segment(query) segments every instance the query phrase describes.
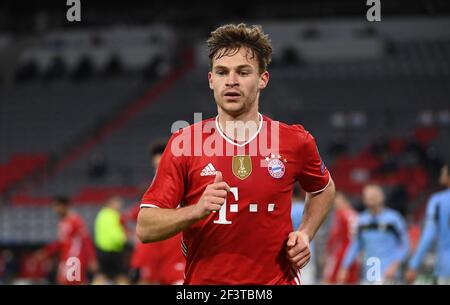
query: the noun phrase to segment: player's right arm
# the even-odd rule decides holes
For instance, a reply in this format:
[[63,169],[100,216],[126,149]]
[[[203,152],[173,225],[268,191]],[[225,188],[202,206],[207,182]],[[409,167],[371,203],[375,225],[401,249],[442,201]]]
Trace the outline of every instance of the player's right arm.
[[438,210],[438,204],[436,200],[432,197],[427,207],[425,225],[422,235],[416,250],[409,262],[408,270],[407,271],[405,277],[408,283],[414,282],[417,276],[417,271],[419,268],[423,259],[430,248],[435,237],[437,232],[438,219],[439,215]]
[[138,217],[136,231],[138,238],[144,243],[160,241],[171,237],[184,230],[196,222],[207,217],[212,212],[218,211],[224,203],[228,192],[230,191],[230,187],[226,183],[222,181],[222,174],[218,171],[215,178],[214,183],[207,186],[200,199],[196,204],[176,209],[152,207],[145,208],[141,208]]

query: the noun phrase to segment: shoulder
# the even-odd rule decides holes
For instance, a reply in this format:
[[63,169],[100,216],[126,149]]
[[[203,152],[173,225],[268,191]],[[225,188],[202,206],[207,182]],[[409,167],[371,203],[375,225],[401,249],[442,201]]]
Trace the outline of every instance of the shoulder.
[[72,212],[70,216],[69,214],[69,218],[68,221],[73,225],[82,225],[84,222],[82,217],[77,213]]
[[172,134],[166,146],[166,148],[163,154],[162,162],[182,162],[186,157],[193,156],[196,151],[196,147],[199,147],[208,136],[214,133],[216,128],[215,119],[211,118],[183,127],[177,128],[177,124],[173,124],[171,130]]
[[388,218],[393,220],[396,221],[403,221],[404,219],[402,215],[397,211],[390,208],[385,208],[385,214]]
[[443,191],[441,191],[433,194],[429,199],[427,205],[427,213],[434,213],[436,209],[441,203],[442,202],[448,200],[450,197],[450,192],[447,190]]
[[447,190],[440,191],[433,194],[430,198],[430,202],[435,202],[443,199],[444,198],[449,198],[450,196],[450,191],[449,189],[445,189]]
[[362,211],[362,212],[358,214],[358,221],[359,223],[363,223],[368,222],[369,218],[370,220],[370,215],[368,211]]
[[268,123],[269,127],[278,126],[280,136],[289,138],[294,139],[301,145],[314,141],[314,137],[312,135],[303,125],[299,124],[289,124],[282,122],[273,120],[267,117],[264,117]]
[[214,116],[213,118],[206,119],[187,126],[181,127],[184,124],[180,124],[180,128],[175,124],[172,125],[171,129],[172,135],[170,141],[176,138],[181,137],[184,135],[194,134],[192,133],[196,132],[207,133],[211,133],[216,127],[215,120]]

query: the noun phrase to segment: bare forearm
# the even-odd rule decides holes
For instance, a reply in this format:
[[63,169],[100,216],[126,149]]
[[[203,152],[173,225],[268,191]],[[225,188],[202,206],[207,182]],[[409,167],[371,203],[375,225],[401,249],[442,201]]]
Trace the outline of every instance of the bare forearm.
[[151,208],[144,208],[140,210],[137,221],[136,232],[139,239],[144,243],[153,242],[167,239],[179,233],[194,223],[199,219],[194,216],[193,210],[193,206],[189,206],[183,208],[173,209]]
[[184,230],[196,222],[207,217],[213,212],[219,211],[226,199],[227,193],[231,191],[227,183],[223,181],[221,172],[217,170],[214,183],[208,185],[197,203],[182,208],[174,209],[146,208],[140,210],[138,217],[136,232],[139,239],[145,243],[163,240],[171,237]]
[[303,212],[302,222],[298,230],[304,232],[308,235],[310,240],[312,240],[322,223],[323,223],[331,208],[335,193],[335,186],[333,181],[331,181],[325,190],[318,194],[308,195],[306,199],[304,213]]

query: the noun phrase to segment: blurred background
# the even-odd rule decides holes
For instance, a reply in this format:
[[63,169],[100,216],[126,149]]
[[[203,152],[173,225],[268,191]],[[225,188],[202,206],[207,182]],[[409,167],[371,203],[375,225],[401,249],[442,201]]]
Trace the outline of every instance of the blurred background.
[[[111,197],[120,198],[121,223],[126,236],[121,257],[126,270],[121,271],[132,281],[130,259],[135,248],[134,221],[130,215],[153,178],[152,144],[169,137],[171,124],[179,119],[193,124],[194,112],[201,112],[204,119],[216,114],[215,102],[207,84],[208,60],[205,41],[212,30],[225,22],[261,24],[272,40],[274,49],[270,83],[261,96],[260,111],[276,120],[303,124],[316,138],[321,155],[331,172],[338,190],[346,193],[354,209],[362,211],[361,191],[368,182],[382,185],[386,198],[386,205],[399,212],[407,222],[412,254],[420,235],[427,201],[433,192],[440,190],[438,179],[443,159],[450,157],[450,2],[443,0],[381,1],[381,22],[368,22],[366,1],[292,1],[198,2],[176,0],[127,2],[81,1],[81,22],[68,22],[66,1],[29,1],[25,3],[6,0],[0,3],[0,283],[56,283],[57,254],[44,256],[41,252],[58,239],[58,218],[53,209],[55,196],[64,195],[70,198],[72,208],[82,219],[94,244],[95,218]],[[317,257],[324,253],[329,237],[333,213],[321,229],[315,241]],[[421,267],[422,283],[431,283],[434,261],[432,250]],[[324,259],[316,259],[312,283],[323,283]]]

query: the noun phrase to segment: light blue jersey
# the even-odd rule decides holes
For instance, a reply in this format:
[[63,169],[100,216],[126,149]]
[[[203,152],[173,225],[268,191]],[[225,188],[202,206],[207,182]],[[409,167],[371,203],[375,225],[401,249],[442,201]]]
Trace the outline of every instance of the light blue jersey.
[[429,249],[435,238],[437,242],[436,255],[435,276],[442,278],[450,278],[450,189],[434,194],[430,199],[427,207],[425,223],[421,239],[415,253],[411,259],[409,265],[410,268],[416,270],[418,269],[425,255]]
[[292,203],[291,213],[291,217],[293,228],[294,231],[298,229],[301,223],[302,218],[304,210],[304,205],[305,205],[303,201],[296,201]]
[[[311,258],[309,263],[303,268],[301,272],[302,284],[307,285],[316,284],[316,271],[314,255],[314,242],[310,243]],[[303,201],[296,201],[292,203],[291,214],[291,219],[294,231],[298,229],[301,223],[305,205]]]
[[[291,213],[291,217],[293,228],[294,231],[298,229],[301,223],[304,210],[305,203],[302,201],[296,201],[292,203]],[[311,256],[313,257],[314,247],[314,241],[310,243]]]
[[[357,233],[345,255],[343,263],[343,268],[349,268],[360,252],[363,253],[362,267],[363,275],[367,275],[368,268],[372,267],[374,261],[378,262],[380,267],[379,273],[380,279],[378,280],[383,280],[383,275],[386,269],[394,262],[403,262],[407,257],[409,250],[409,241],[406,228],[406,224],[402,216],[397,212],[388,208],[384,208],[381,212],[375,215],[365,211],[361,213],[358,219]],[[396,278],[401,276],[399,271]],[[371,281],[368,278],[363,280]]]

